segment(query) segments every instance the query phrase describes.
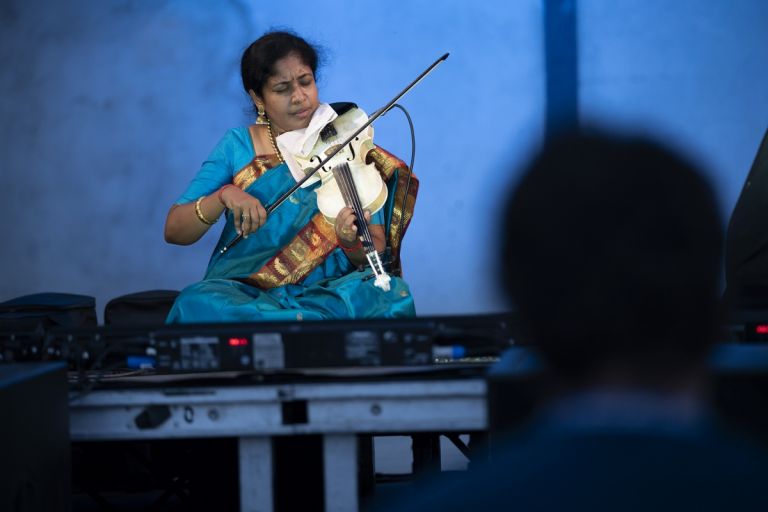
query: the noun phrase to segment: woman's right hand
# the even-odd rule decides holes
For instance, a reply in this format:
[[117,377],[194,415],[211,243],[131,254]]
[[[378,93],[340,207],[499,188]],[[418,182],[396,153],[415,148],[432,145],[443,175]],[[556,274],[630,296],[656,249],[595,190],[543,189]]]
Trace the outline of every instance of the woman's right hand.
[[266,210],[260,201],[256,198],[234,185],[226,185],[219,192],[219,198],[225,207],[231,211],[233,216],[234,225],[236,232],[246,238],[251,234],[257,231],[267,220],[267,214]]

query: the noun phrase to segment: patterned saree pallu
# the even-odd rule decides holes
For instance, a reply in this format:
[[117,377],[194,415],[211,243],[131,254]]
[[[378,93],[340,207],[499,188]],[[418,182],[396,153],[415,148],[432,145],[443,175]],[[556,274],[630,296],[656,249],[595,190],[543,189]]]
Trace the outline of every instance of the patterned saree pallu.
[[[168,317],[168,322],[231,322],[390,317],[415,316],[414,304],[407,284],[401,278],[393,277],[391,290],[386,292],[374,287],[370,269],[358,271],[349,261],[338,245],[333,226],[327,222],[317,208],[315,189],[318,185],[306,188],[299,188],[281,205],[271,213],[266,223],[258,231],[220,255],[220,249],[236,236],[232,215],[227,215],[226,224],[209,263],[204,280],[183,290]],[[406,210],[402,211],[404,189],[398,179],[403,163],[382,150],[372,150],[373,160],[386,179],[391,193],[383,215],[394,261],[399,269],[400,239],[411,217],[418,184],[414,179],[409,189]],[[276,158],[258,156],[234,176],[233,183],[260,200],[266,206],[272,204],[295,183],[286,164],[279,163]]]

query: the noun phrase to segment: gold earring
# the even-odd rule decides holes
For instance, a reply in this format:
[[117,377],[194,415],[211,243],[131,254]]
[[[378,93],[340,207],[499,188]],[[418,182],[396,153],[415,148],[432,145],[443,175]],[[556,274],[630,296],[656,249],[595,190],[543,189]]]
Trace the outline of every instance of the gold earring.
[[257,105],[257,113],[256,124],[261,125],[265,125],[269,122],[263,105]]

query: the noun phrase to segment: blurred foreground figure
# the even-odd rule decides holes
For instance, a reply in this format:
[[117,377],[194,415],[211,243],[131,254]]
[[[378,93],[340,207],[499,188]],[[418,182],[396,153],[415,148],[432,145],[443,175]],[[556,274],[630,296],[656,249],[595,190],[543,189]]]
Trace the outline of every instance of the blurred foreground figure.
[[449,482],[416,492],[401,507],[406,510],[516,510],[768,510],[768,494],[764,490],[768,460],[763,448],[727,430],[715,419],[708,405],[706,361],[717,332],[722,228],[712,190],[691,165],[651,142],[584,134],[552,142],[536,157],[509,199],[502,225],[501,273],[505,289],[517,308],[528,341],[536,345],[547,366],[548,394],[532,420],[501,443],[494,443],[491,463]]

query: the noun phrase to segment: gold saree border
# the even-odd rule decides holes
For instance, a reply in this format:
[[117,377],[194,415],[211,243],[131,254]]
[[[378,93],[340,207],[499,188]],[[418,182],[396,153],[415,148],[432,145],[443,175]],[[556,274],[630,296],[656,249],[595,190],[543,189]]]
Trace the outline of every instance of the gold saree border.
[[[285,285],[298,283],[325,260],[338,244],[333,226],[327,223],[319,211],[296,235],[293,239],[262,267],[241,281],[263,289],[267,289]],[[234,175],[233,184],[244,190],[251,186],[255,181],[270,169],[282,163],[276,154],[258,155]],[[249,130],[254,149],[256,147],[257,129],[256,125],[250,125]]]
[[[397,184],[393,201],[393,208],[388,236],[391,254],[390,270],[397,275],[402,275],[402,268],[400,254],[402,240],[412,219],[419,187],[419,179],[411,173],[410,185],[406,193],[405,189],[408,182],[408,168],[405,162],[382,148],[377,147],[367,154],[367,159],[373,161],[385,180],[389,181],[394,173],[399,170],[397,174]],[[404,198],[407,192],[408,197]]]
[[233,180],[234,185],[244,190],[251,186],[255,181],[270,169],[281,163],[278,155],[274,154],[255,155],[257,132],[257,125],[250,125],[249,129],[255,156],[252,160],[235,174]]
[[[328,223],[319,211],[296,235],[293,239],[261,268],[242,280],[247,283],[263,289],[298,283],[322,263],[338,245],[333,225]],[[404,208],[402,208],[407,178],[407,172],[399,172],[389,235],[389,241],[392,252],[392,270],[399,275],[401,270],[399,255],[401,241],[412,218],[419,182],[413,175]],[[235,175],[233,183],[244,190],[250,186],[267,171],[281,163],[277,155],[258,155]],[[373,162],[387,183],[398,169],[406,170],[407,166],[403,161],[381,148],[376,147],[367,154],[367,160]],[[248,128],[255,147],[256,127],[253,125]]]
[[309,223],[301,229],[297,235],[280,251],[258,271],[250,275],[244,281],[260,288],[267,289],[300,282],[326,258],[338,245],[333,226],[328,223],[320,212],[314,215]]

